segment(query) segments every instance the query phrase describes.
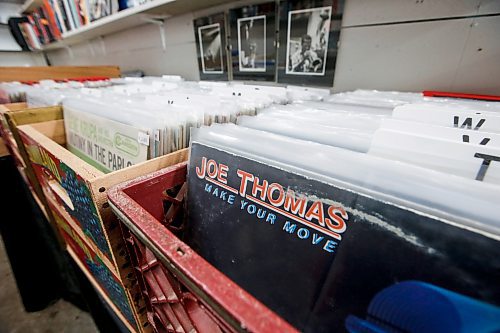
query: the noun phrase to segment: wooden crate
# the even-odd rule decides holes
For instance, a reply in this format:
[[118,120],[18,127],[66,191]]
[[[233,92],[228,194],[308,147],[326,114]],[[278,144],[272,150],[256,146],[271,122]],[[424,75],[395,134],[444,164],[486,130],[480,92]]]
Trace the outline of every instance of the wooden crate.
[[15,143],[10,133],[10,130],[6,119],[4,115],[6,112],[13,111],[21,110],[27,108],[26,103],[10,103],[8,104],[4,104],[0,105],[0,135],[3,137],[0,140],[0,157],[6,156],[10,154],[10,150],[9,146]]
[[[15,81],[37,81],[47,79],[65,79],[91,77],[116,78],[120,76],[120,70],[118,66],[36,66],[32,67],[0,67],[0,82]],[[4,141],[5,138],[2,132],[4,123],[4,118],[0,115],[0,133],[4,139],[0,139],[0,158],[9,154],[9,143]],[[0,105],[0,113],[2,114],[7,111],[14,111],[28,108],[26,103],[12,103]]]
[[[11,154],[16,165],[21,175],[29,187],[35,200],[39,205],[43,213],[49,222],[55,227],[55,222],[50,213],[46,199],[36,177],[25,148],[21,140],[17,127],[21,125],[44,122],[51,120],[62,119],[63,116],[61,107],[35,108],[27,109],[25,103],[18,103],[15,107],[8,107],[12,105],[7,105],[0,111],[2,119],[1,124],[1,133],[5,140],[8,149]],[[9,110],[5,110],[7,107]]]
[[65,210],[56,202],[49,199],[49,205],[51,213],[54,217],[58,227],[58,230],[64,239],[67,245],[66,249],[86,276],[103,297],[119,318],[131,332],[140,332],[138,325],[140,320],[136,312],[145,311],[145,305],[139,290],[136,293],[138,311],[133,311],[134,307],[130,300],[134,299],[134,295],[131,294],[130,289],[126,289],[119,278],[114,271],[110,269],[106,257],[96,248],[95,244],[89,243],[87,238]]
[[[111,294],[105,284],[101,283],[90,270],[84,259],[95,258],[100,255],[95,246],[84,243],[85,238],[83,233],[68,232],[75,229],[70,228],[68,223],[60,223],[71,219],[61,219],[65,210],[57,209],[62,207],[49,203],[34,171],[30,160],[17,130],[17,126],[41,122],[45,122],[49,120],[62,119],[62,111],[60,107],[53,108],[27,109],[26,103],[12,103],[0,105],[0,133],[5,140],[0,139],[0,157],[11,154],[21,175],[28,184],[35,200],[48,220],[57,231],[61,245],[64,246],[90,281],[118,316],[131,331],[146,331],[136,325],[142,321],[136,314],[139,310],[141,297],[137,293],[133,296],[136,301],[133,306],[129,303],[133,317],[133,323],[125,317],[131,317],[124,314],[126,310],[120,310],[120,304],[127,304],[132,297],[129,290],[123,287],[120,276],[116,276],[116,270],[107,269],[111,273],[107,276],[115,276],[121,287],[125,292],[127,297],[121,301]],[[110,78],[120,77],[120,69],[116,66],[57,66],[55,67],[0,67],[0,81],[36,81],[44,79],[65,79],[95,77]],[[64,144],[64,129],[58,133],[53,131],[52,137],[55,141]],[[105,267],[109,266],[101,265],[102,271],[106,271]],[[115,266],[108,260],[107,265]],[[61,225],[66,225],[66,229],[61,229]],[[72,239],[71,243],[65,243]],[[101,258],[105,257],[101,254]]]
[[[147,161],[143,163],[107,174],[105,174],[70,152],[65,147],[64,124],[62,120],[51,121],[28,125],[18,126],[19,133],[34,171],[44,194],[48,199],[55,202],[71,216],[72,220],[86,238],[87,243],[95,245],[96,252],[101,254],[112,267],[110,267],[120,278],[126,289],[132,292],[138,287],[136,281],[130,281],[133,271],[126,253],[116,217],[112,212],[107,201],[107,190],[114,185],[149,173],[174,164],[187,160],[188,154],[187,149]],[[139,322],[139,327],[147,323],[147,319],[144,313]],[[134,302],[134,313],[138,313],[139,305]]]
[[[0,67],[0,82],[13,81],[37,81],[45,79],[66,79],[92,77],[115,78],[120,77],[120,70],[118,66],[37,66],[33,67]],[[25,163],[26,159],[23,158],[22,153],[17,146],[19,142],[15,138],[11,132],[6,118],[4,114],[11,111],[25,110],[27,107],[27,103],[12,103],[0,105],[0,135],[3,137],[0,140],[0,157],[12,154],[17,167],[22,176],[28,183],[35,199],[40,206],[46,217],[50,221],[50,213],[47,212],[47,205],[37,186],[37,182],[32,182],[32,173],[30,170],[30,163]],[[27,119],[23,119],[23,121],[17,121],[20,125],[32,123],[36,121],[46,121],[52,119],[33,118],[30,114]],[[62,117],[55,119],[61,119]]]

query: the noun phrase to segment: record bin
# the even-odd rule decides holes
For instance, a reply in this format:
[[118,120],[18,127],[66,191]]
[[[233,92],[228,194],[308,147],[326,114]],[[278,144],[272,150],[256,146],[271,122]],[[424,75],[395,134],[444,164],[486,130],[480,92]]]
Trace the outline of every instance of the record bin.
[[155,332],[183,332],[195,330],[201,332],[297,332],[293,327],[241,288],[202,258],[174,234],[183,229],[176,219],[183,213],[186,173],[186,163],[184,162],[124,183],[112,188],[108,192],[109,202],[114,213],[119,217],[124,238],[142,291],[145,296],[148,313],[147,317]]
[[[63,119],[59,119],[40,123],[18,126],[19,134],[38,182],[47,200],[59,208],[59,212],[64,212],[63,216],[70,220],[71,227],[79,232],[75,233],[96,253],[103,265],[116,275],[124,288],[132,308],[133,316],[127,316],[129,326],[136,327],[138,332],[148,332],[147,317],[139,310],[144,307],[142,297],[136,291],[138,287],[135,279],[131,278],[132,268],[125,250],[122,236],[117,224],[116,218],[109,207],[106,194],[109,187],[122,182],[183,161],[187,160],[187,149],[153,159],[137,165],[106,174],[96,169],[69,151],[64,147],[66,142]],[[59,231],[63,239],[68,241],[67,232]],[[76,258],[77,262],[82,262],[81,258]],[[120,300],[123,305],[127,302]]]

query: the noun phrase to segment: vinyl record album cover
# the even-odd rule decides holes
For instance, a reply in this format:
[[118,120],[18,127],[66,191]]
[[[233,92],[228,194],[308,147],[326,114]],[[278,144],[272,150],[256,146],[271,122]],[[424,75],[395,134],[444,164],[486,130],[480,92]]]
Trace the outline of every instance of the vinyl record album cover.
[[345,330],[346,320],[349,316],[363,317],[373,297],[383,289],[405,280],[419,280],[498,306],[500,302],[500,290],[497,282],[500,278],[500,249],[496,238],[463,228],[449,220],[367,195],[350,188],[329,183],[290,171],[278,162],[260,162],[248,157],[195,141],[192,145],[188,175],[188,196],[189,220],[186,242],[208,261],[267,306],[303,332],[340,332]]

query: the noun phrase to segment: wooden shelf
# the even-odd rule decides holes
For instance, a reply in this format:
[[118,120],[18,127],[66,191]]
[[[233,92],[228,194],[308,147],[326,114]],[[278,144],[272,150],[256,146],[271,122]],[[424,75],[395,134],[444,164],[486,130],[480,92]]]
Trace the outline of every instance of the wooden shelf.
[[112,15],[97,20],[89,24],[63,34],[62,40],[43,46],[43,51],[67,47],[88,40],[145,24],[151,21],[151,18],[165,18],[222,4],[230,2],[229,0],[154,0],[145,4],[124,10]]

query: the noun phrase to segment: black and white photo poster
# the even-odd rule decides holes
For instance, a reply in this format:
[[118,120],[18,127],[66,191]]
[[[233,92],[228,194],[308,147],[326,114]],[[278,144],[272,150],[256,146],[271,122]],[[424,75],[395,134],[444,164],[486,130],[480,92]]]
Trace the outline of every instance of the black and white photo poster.
[[222,45],[221,30],[220,23],[210,24],[211,25],[202,26],[198,28],[199,46],[201,51],[202,71],[205,74],[209,74],[213,73],[218,74],[223,74],[222,55]]
[[276,45],[276,4],[273,2],[262,4],[238,8],[229,11],[229,21],[231,28],[231,55],[232,61],[233,79],[238,80],[258,80],[275,81]]
[[228,75],[225,65],[227,56],[225,42],[226,39],[224,25],[224,13],[220,14],[199,18],[194,21],[194,28],[197,50],[200,78],[202,80],[228,80]]
[[264,15],[257,16],[246,18],[240,18],[237,20],[238,24],[238,43],[239,65],[239,71],[256,72],[265,72],[266,66],[266,16]]
[[317,75],[324,76],[325,70],[332,6],[308,9],[289,11],[288,16],[287,41],[286,74],[307,75]]
[[325,86],[329,87],[333,86],[333,81],[339,35],[340,31],[343,1],[324,1],[312,0],[307,2],[292,0],[280,3],[280,29],[279,36],[280,44],[278,70],[278,82],[302,85]]

